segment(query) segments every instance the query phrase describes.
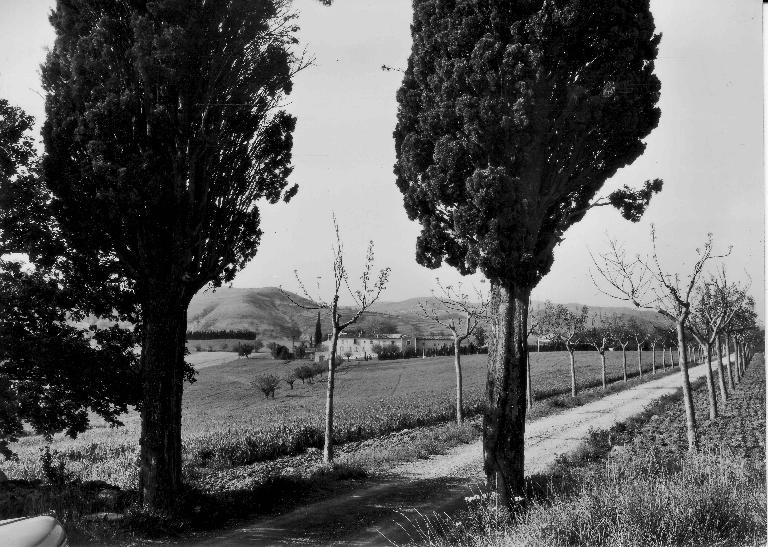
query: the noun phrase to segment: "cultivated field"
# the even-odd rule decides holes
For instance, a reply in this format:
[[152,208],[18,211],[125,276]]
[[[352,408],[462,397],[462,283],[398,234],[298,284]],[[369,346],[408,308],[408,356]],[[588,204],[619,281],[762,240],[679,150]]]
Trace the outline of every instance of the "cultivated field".
[[[249,384],[256,375],[270,373],[285,376],[302,361],[290,363],[261,359],[241,359],[200,369],[195,383],[186,387],[184,399],[184,460],[187,467],[223,469],[299,452],[322,445],[325,384],[319,379],[310,384],[295,383],[293,391],[283,382],[273,399],[266,399]],[[397,361],[348,363],[339,373],[336,391],[335,438],[339,442],[371,438],[391,431],[448,421],[454,418],[454,370],[451,356]],[[135,464],[138,451],[138,414],[132,413],[125,418],[125,427],[111,428],[100,423],[74,441],[57,435],[50,448],[61,454],[67,469],[84,480],[101,480],[125,488],[136,488]],[[567,352],[533,353],[531,357],[533,385],[538,397],[570,392],[570,379]],[[40,450],[46,443],[39,436],[29,436],[12,446],[19,455],[19,462],[4,462],[3,468],[10,478],[33,479],[41,475]],[[487,355],[464,356],[465,402],[468,415],[481,411]],[[577,381],[582,388],[600,384],[600,363],[598,353],[576,352]],[[621,381],[621,352],[610,352],[607,357],[609,381]],[[628,353],[628,366],[631,377],[637,374],[636,352]],[[650,370],[650,352],[643,352],[644,370]]]

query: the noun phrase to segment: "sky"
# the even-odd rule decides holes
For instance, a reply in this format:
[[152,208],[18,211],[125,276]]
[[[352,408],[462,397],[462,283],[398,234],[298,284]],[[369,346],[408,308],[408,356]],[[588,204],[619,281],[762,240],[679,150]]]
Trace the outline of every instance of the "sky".
[[[609,237],[621,241],[631,254],[650,250],[650,224],[655,224],[663,266],[684,275],[710,231],[718,251],[734,246],[725,264],[733,279],[750,280],[761,318],[765,305],[764,274],[765,232],[763,174],[761,4],[755,0],[652,0],[651,8],[662,37],[656,68],[662,84],[660,125],[646,138],[646,153],[607,182],[604,194],[626,184],[637,186],[649,178],[663,178],[665,185],[638,224],[628,223],[612,208],[597,208],[566,233],[565,241],[556,248],[554,267],[533,291],[534,299],[601,305],[618,304],[593,286],[591,254],[605,251]],[[385,300],[397,300],[428,295],[438,276],[444,284],[463,281],[450,267],[432,271],[415,263],[415,241],[420,226],[407,218],[392,172],[395,155],[392,134],[396,121],[395,94],[403,74],[381,69],[382,65],[404,68],[410,49],[411,0],[336,0],[330,9],[313,0],[294,0],[301,28],[298,37],[314,63],[295,78],[294,92],[287,98],[287,108],[297,116],[292,181],[299,184],[299,194],[288,204],[262,206],[264,237],[255,259],[235,278],[234,287],[282,286],[295,290],[294,269],[312,285],[319,276],[323,291],[332,277],[332,212],[339,219],[350,277],[357,277],[369,239],[375,242],[376,264],[393,269]],[[53,37],[47,18],[52,0],[0,0],[0,95],[42,120],[43,100],[38,68]],[[479,276],[462,279],[465,284],[482,287]]]

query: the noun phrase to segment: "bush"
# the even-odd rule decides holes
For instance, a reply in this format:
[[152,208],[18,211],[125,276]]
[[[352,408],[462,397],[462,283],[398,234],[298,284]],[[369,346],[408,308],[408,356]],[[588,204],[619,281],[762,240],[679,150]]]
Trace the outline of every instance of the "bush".
[[278,344],[274,344],[271,350],[271,354],[274,359],[284,360],[291,359],[292,355],[287,347]]
[[294,368],[293,374],[296,378],[302,381],[302,383],[306,383],[308,380],[311,384],[311,381],[315,374],[311,366],[306,365]]
[[239,347],[238,352],[238,356],[240,357],[244,357],[248,358],[251,353],[252,353],[254,348],[252,345],[248,344],[241,344]]
[[200,344],[196,344],[194,347],[195,351],[198,352],[202,351],[202,346]]
[[253,343],[253,350],[254,352],[258,352],[264,347],[264,343],[259,339],[255,339]]
[[278,376],[271,374],[257,376],[251,383],[252,387],[261,391],[267,399],[270,395],[274,398],[275,392],[281,381],[281,380]]
[[[320,362],[314,362],[310,367],[311,372],[313,377],[316,376],[321,376],[326,370],[327,364]],[[336,359],[337,366],[341,361],[338,355]]]
[[297,379],[298,379],[294,373],[287,375],[283,380],[289,385],[291,390],[293,390],[294,384]]

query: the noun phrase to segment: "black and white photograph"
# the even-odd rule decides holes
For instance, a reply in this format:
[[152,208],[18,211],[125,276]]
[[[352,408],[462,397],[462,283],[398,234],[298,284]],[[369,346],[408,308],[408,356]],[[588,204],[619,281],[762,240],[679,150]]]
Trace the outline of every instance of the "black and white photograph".
[[0,0],[0,547],[118,546],[761,547],[768,545],[766,470],[766,142],[768,5],[755,0]]

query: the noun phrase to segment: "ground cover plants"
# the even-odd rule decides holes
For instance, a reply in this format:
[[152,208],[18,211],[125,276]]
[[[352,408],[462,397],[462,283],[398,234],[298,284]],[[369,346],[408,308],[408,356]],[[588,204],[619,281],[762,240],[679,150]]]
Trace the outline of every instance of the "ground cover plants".
[[[284,377],[298,364],[264,359],[235,359],[227,364],[201,369],[194,384],[186,386],[183,428],[185,467],[207,467],[222,469],[299,453],[309,448],[322,446],[322,413],[324,393],[322,382],[295,383],[293,391],[284,383],[268,401],[250,384],[257,375],[272,374]],[[453,366],[451,356],[411,360],[351,363],[341,371],[336,394],[337,408],[334,436],[337,443],[363,440],[399,430],[450,421],[456,416],[453,398]],[[125,427],[114,429],[100,422],[75,440],[57,435],[51,444],[52,450],[64,460],[69,471],[82,480],[100,480],[122,488],[136,488],[135,461],[138,443],[138,416],[134,413],[125,418]],[[570,391],[567,353],[563,352],[542,352],[531,355],[533,384],[538,399],[566,394]],[[4,462],[2,468],[10,478],[34,480],[42,477],[39,451],[46,443],[40,436],[26,436],[13,446],[19,457],[18,461]],[[472,355],[465,358],[465,412],[469,418],[481,411],[485,377],[486,355]],[[599,360],[595,352],[576,352],[577,374],[580,390],[599,385],[600,369]],[[608,352],[608,379],[620,388],[622,371],[620,352]],[[574,406],[577,401],[558,396],[555,406]],[[643,356],[644,365],[650,369],[650,354]]]
[[470,510],[456,518],[425,520],[418,527],[420,541],[431,545],[542,546],[587,545],[591,546],[764,545],[766,536],[765,412],[765,369],[761,355],[757,357],[717,420],[706,421],[708,414],[707,391],[703,379],[694,384],[694,407],[701,420],[700,452],[688,453],[684,411],[680,404],[681,394],[664,397],[652,405],[641,415],[605,431],[594,432],[580,451],[560,460],[546,475],[533,477],[528,482],[531,504],[511,517],[496,510],[492,496],[481,495],[470,501]]

